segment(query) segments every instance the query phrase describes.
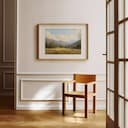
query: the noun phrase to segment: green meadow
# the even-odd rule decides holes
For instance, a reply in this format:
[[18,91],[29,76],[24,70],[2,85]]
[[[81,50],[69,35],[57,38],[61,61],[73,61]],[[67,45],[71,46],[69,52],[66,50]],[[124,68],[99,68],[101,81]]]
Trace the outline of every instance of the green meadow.
[[81,54],[81,50],[79,49],[65,48],[46,48],[46,49],[45,53],[48,54]]

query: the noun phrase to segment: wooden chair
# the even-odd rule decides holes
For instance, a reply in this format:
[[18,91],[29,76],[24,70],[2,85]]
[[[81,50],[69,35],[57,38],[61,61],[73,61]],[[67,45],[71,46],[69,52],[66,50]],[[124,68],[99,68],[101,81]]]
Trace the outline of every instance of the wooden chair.
[[[88,108],[88,97],[91,96],[93,97],[93,113],[95,113],[96,109],[96,75],[94,75],[88,74],[90,75],[82,74],[74,74],[74,80],[72,81],[67,81],[63,82],[63,87],[62,92],[63,90],[62,106],[62,112],[63,116],[65,114],[66,104],[66,97],[73,97],[73,111],[77,110],[76,109],[76,98],[84,98],[85,105],[84,109],[86,110],[84,110],[85,114],[85,118],[87,118]],[[84,83],[81,85],[84,85],[84,90],[83,92],[79,91],[77,91],[78,82],[79,83]],[[92,92],[88,92],[88,86],[90,86],[93,85],[93,90]],[[68,90],[68,87],[72,85],[73,86],[73,90],[71,91]]]

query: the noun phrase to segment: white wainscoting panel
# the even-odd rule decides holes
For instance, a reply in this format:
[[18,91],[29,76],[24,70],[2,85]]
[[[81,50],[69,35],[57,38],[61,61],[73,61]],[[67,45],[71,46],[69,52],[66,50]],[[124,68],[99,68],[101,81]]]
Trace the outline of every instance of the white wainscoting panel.
[[[19,75],[18,73],[17,77],[16,96],[16,109],[19,110],[61,110],[62,108],[62,82],[66,80],[71,80],[73,77],[73,75],[69,74],[48,74],[33,74],[35,75],[29,74],[25,74]],[[96,100],[97,105],[97,109],[105,109],[106,94],[105,93],[106,86],[105,85],[106,81],[105,80],[105,75],[97,75],[97,98],[96,96],[97,102]],[[84,106],[83,101],[82,99],[78,99],[77,102],[77,109],[82,109]],[[67,100],[67,109],[72,109],[72,100],[73,99],[69,98]],[[89,109],[93,108],[92,107],[92,99],[89,99]],[[81,89],[80,87],[79,89]],[[89,89],[91,89],[90,87]]]
[[[21,101],[27,101],[29,100],[34,101],[43,100],[41,101],[50,100],[61,100],[62,92],[61,94],[62,90],[62,86],[61,88],[62,83],[62,79],[61,81],[57,80],[51,80],[35,79],[22,79],[20,85],[20,89],[21,87],[20,91],[21,97]],[[31,94],[30,92],[31,90]]]

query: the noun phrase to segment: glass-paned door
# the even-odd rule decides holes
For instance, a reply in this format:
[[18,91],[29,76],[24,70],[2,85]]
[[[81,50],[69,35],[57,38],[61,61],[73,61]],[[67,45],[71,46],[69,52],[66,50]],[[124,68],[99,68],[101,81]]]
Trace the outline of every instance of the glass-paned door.
[[106,3],[106,23],[107,21],[106,28],[106,46],[107,54],[106,61],[107,71],[106,69],[107,75],[107,82],[106,86],[107,96],[107,106],[106,104],[107,110],[106,114],[107,120],[106,127],[109,128],[128,128],[128,120],[127,122],[128,116],[128,0],[107,0]]
[[127,122],[128,116],[128,0],[118,0],[118,32],[118,65],[118,71],[119,69],[118,78],[119,83],[118,86],[118,118],[119,116],[118,121],[119,128],[128,128],[128,120]]
[[114,17],[115,13],[114,8],[114,0],[107,0],[106,3],[106,17],[107,15],[106,20],[107,24],[106,25],[106,51],[107,55],[106,60],[106,65],[107,69],[106,67],[107,77],[106,91],[107,97],[106,96],[107,100],[107,106],[106,104],[107,109],[106,113],[107,117],[107,121],[106,124],[107,128],[114,127],[114,122],[115,118],[114,111],[115,102],[114,104],[115,94],[115,86],[114,88],[115,82],[115,34]]

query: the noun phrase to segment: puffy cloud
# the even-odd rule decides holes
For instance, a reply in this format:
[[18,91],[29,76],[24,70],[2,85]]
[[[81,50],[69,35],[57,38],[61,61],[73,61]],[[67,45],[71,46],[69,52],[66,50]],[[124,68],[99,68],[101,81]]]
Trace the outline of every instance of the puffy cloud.
[[46,36],[47,38],[57,40],[56,36],[53,34],[47,31],[46,34]]
[[73,41],[80,40],[81,37],[80,30],[75,30],[73,33],[69,34],[54,34],[48,31],[46,33],[47,38],[56,40],[60,41],[59,40],[67,42],[65,41],[69,42],[67,41]]

